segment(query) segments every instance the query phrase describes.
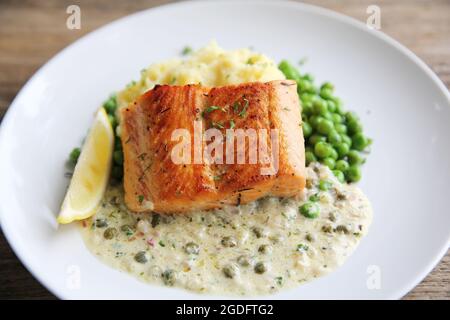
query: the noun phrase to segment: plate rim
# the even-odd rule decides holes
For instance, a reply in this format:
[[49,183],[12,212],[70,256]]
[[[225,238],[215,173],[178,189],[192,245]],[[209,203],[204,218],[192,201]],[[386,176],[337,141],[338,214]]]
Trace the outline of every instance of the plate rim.
[[[36,78],[59,59],[63,57],[65,52],[78,45],[90,38],[95,36],[102,31],[122,22],[140,15],[144,15],[150,12],[168,10],[172,7],[189,7],[193,5],[227,5],[231,6],[240,5],[270,6],[285,7],[296,7],[306,12],[310,12],[324,16],[331,19],[358,29],[374,36],[393,47],[422,70],[446,98],[450,103],[450,92],[442,81],[431,69],[425,62],[409,49],[393,38],[379,30],[371,29],[362,22],[354,18],[338,12],[320,6],[287,0],[281,1],[248,0],[244,2],[243,0],[217,0],[213,2],[206,0],[191,0],[165,4],[137,11],[116,19],[101,26],[91,31],[72,42],[52,56],[42,65],[38,69],[25,83],[16,95],[5,113],[0,126],[0,151],[3,147],[3,143],[5,132],[5,125],[14,114],[18,112],[15,106],[22,96],[35,81]],[[1,201],[0,203],[0,227],[8,243],[14,254],[19,260],[28,272],[45,288],[59,299],[71,299],[65,293],[65,291],[57,287],[53,287],[46,279],[31,268],[29,260],[18,248],[15,242],[13,233],[8,224],[4,221],[2,212],[5,211]],[[401,299],[421,282],[437,265],[442,259],[449,249],[450,245],[450,233],[447,237],[447,243],[443,245],[434,259],[430,259],[427,265],[417,277],[407,285],[394,291],[388,299]]]

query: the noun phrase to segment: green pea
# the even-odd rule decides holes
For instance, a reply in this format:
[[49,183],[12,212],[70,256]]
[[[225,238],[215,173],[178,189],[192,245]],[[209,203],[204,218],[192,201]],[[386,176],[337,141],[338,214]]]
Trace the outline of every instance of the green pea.
[[314,113],[318,115],[322,115],[326,113],[328,111],[327,104],[324,100],[320,99],[319,99],[314,102],[313,107]]
[[343,110],[342,101],[337,97],[333,97],[332,100],[336,105],[336,112],[342,116],[346,115],[345,114],[345,111]]
[[115,152],[114,150],[113,157],[115,164],[120,165],[124,164],[123,163],[123,151],[121,150],[116,150]]
[[296,81],[300,79],[301,77],[299,73],[296,68],[293,67],[288,61],[284,60],[283,61],[282,60],[278,66],[278,67],[286,77],[287,79],[296,80]]
[[320,95],[322,98],[327,100],[332,98],[333,96],[333,91],[327,88],[324,88],[320,90]]
[[[340,123],[336,123],[335,121],[335,129],[338,133],[342,134],[346,134],[347,132],[347,126],[343,124]],[[334,114],[334,115],[338,115],[339,116],[338,114]]]
[[330,159],[331,158],[336,161],[337,159],[338,161],[339,157],[338,152],[334,149],[336,148],[332,148],[330,155]]
[[309,122],[313,128],[316,128],[320,122],[324,120],[324,118],[322,116],[314,115],[309,118]]
[[336,105],[333,100],[327,100],[327,104],[328,108],[329,111],[334,114],[336,111]]
[[303,122],[302,125],[304,137],[309,137],[312,133],[312,129],[311,125],[307,122]]
[[312,103],[311,101],[306,101],[308,102],[302,102],[302,115],[308,116],[313,112]]
[[359,132],[360,133],[356,133],[352,138],[352,144],[353,148],[359,151],[363,151],[368,145],[369,144],[368,140],[363,133]]
[[356,113],[350,111],[345,113],[345,117],[347,122],[355,121],[359,121],[359,117],[356,114]]
[[328,111],[326,113],[322,115],[323,118],[327,120],[332,121],[332,116],[334,114]]
[[360,167],[356,165],[353,165],[349,167],[349,168],[346,172],[346,178],[351,182],[358,182],[361,178],[361,171]]
[[313,134],[309,139],[310,140],[308,140],[311,145],[314,146],[319,142],[326,142],[326,137],[316,134]]
[[319,183],[318,188],[322,191],[328,191],[332,186],[331,182],[330,182],[326,180],[320,180]]
[[302,78],[311,82],[315,81],[314,80],[314,78],[311,74],[307,73],[305,74],[304,74]]
[[304,102],[310,101],[312,102],[314,95],[310,94],[312,93],[302,93],[300,96],[301,101]]
[[313,88],[313,86],[311,82],[303,79],[301,79],[297,81],[298,89],[301,93],[307,92],[311,92]]
[[358,151],[354,150],[350,150],[347,155],[348,161],[350,164],[351,165],[358,165],[362,163],[363,161],[363,160]]
[[346,144],[350,147],[352,146],[352,140],[348,135],[344,134],[341,135],[342,141],[342,142]]
[[75,166],[77,162],[81,152],[81,149],[79,148],[74,148],[71,152],[69,156],[69,161],[72,166]]
[[313,162],[317,161],[317,159],[314,154],[314,153],[310,151],[306,151],[305,154],[305,159],[306,165],[308,165]]
[[332,83],[328,82],[324,82],[321,86],[320,89],[322,90],[327,89],[331,91],[334,91],[334,85]]
[[327,137],[329,142],[329,143],[334,144],[339,144],[342,140],[341,136],[340,135],[336,130],[333,130],[329,132]]
[[114,116],[110,114],[108,114],[108,119],[112,127],[115,128],[117,126],[117,122],[115,116]]
[[113,96],[105,102],[103,106],[107,112],[107,113],[112,114],[114,114],[117,107],[117,103],[116,98],[117,97]]
[[332,121],[336,124],[341,124],[343,121],[343,117],[337,113],[333,113],[332,116]]
[[329,156],[330,156],[332,148],[328,143],[324,142],[318,142],[315,144],[314,151],[315,155],[320,158],[325,158]]
[[354,134],[362,131],[363,129],[362,124],[357,120],[352,120],[347,122],[348,131],[350,134]]
[[325,135],[328,135],[334,128],[333,122],[329,120],[323,120],[318,123],[317,128],[318,132]]
[[335,160],[333,158],[329,157],[327,158],[321,160],[323,161],[321,161],[324,165],[328,167],[332,170],[335,168]]
[[316,203],[310,202],[306,202],[306,203],[302,205],[299,209],[301,214],[306,217],[311,219],[316,218],[318,217],[320,213],[320,209],[318,205]]
[[114,148],[115,150],[122,149],[122,145],[121,140],[119,137],[116,137],[115,140],[115,146]]
[[339,182],[344,183],[345,181],[345,176],[343,172],[339,170],[334,170],[332,171],[335,176]]
[[347,155],[350,150],[350,148],[345,142],[334,145],[334,149],[337,151],[339,158],[343,158],[346,154]]
[[342,172],[346,172],[347,171],[349,167],[349,163],[347,161],[343,160],[338,160],[336,163],[336,167],[335,165],[336,170],[338,170]]
[[117,165],[113,166],[111,173],[112,177],[118,180],[122,179],[123,175],[123,167],[121,166],[115,166]]

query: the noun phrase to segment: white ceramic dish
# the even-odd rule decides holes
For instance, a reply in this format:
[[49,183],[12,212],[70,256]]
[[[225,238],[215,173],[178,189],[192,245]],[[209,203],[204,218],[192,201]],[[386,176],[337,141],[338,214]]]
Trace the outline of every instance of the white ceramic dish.
[[111,92],[121,88],[132,79],[138,78],[140,70],[151,63],[177,55],[184,45],[199,47],[214,38],[227,49],[251,46],[279,61],[283,58],[296,62],[303,57],[309,58],[304,70],[312,72],[319,81],[329,80],[334,83],[347,108],[358,111],[369,135],[374,138],[373,150],[366,165],[361,186],[374,204],[374,221],[369,234],[346,264],[334,273],[290,291],[284,291],[268,298],[400,298],[421,281],[449,248],[450,220],[448,196],[450,192],[450,107],[448,91],[428,67],[409,51],[385,35],[351,19],[315,7],[288,2],[216,1],[212,2],[184,2],[137,13],[114,22],[84,37],[61,52],[36,73],[15,99],[3,121],[0,134],[0,208],[2,229],[17,255],[35,277],[60,298],[183,298],[219,298],[145,284],[104,265],[88,252],[74,226],[58,227],[55,218],[68,181],[64,176],[64,162],[72,147],[78,145],[88,129],[96,109]]

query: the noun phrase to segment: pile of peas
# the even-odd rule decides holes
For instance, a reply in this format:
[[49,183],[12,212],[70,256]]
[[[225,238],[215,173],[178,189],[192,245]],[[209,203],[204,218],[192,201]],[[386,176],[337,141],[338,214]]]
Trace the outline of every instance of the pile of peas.
[[334,95],[334,85],[326,81],[319,87],[315,87],[313,77],[309,74],[301,75],[298,70],[284,59],[279,65],[279,69],[283,72],[287,79],[295,80],[297,84],[299,97],[302,105],[302,123],[305,142],[305,152],[306,164],[317,161],[329,167],[340,182],[358,182],[361,178],[361,165],[365,160],[362,156],[362,152],[366,151],[372,140],[366,137],[363,132],[363,127],[357,115],[352,112],[345,112],[342,107],[342,101]]
[[[113,156],[113,162],[111,174],[111,177],[118,181],[122,180],[123,174],[123,154],[122,145],[120,137],[116,133],[115,138]],[[118,124],[118,120],[116,116],[117,102],[116,96],[114,95],[104,102],[103,107],[107,113],[110,122],[115,133]],[[76,164],[81,151],[80,148],[74,148],[71,152],[69,156],[69,163],[74,167]]]

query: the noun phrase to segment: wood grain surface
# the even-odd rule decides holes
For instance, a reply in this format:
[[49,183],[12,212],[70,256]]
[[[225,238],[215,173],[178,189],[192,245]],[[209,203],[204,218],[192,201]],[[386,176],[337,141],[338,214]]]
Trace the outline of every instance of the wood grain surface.
[[[17,93],[31,75],[56,53],[81,36],[108,22],[134,12],[155,6],[176,1],[152,0],[123,1],[119,0],[80,1],[72,0],[26,0],[20,1],[0,0],[0,121]],[[334,10],[365,22],[368,16],[366,10],[369,5],[378,5],[381,10],[381,30],[406,46],[423,59],[449,88],[450,84],[450,1],[402,0],[391,1],[359,0],[340,1],[334,0],[305,1],[306,2]],[[40,285],[22,265],[13,253],[2,234],[0,234],[0,299],[55,299],[53,295]],[[406,299],[450,299],[450,252],[426,278],[404,298]],[[80,5],[82,15],[82,30],[70,30],[66,28],[66,8],[72,4]]]

